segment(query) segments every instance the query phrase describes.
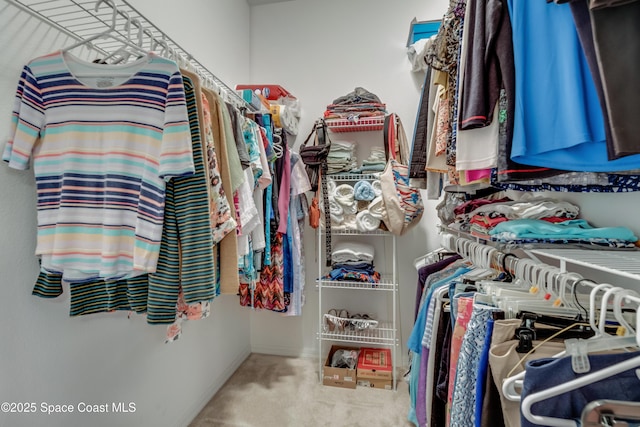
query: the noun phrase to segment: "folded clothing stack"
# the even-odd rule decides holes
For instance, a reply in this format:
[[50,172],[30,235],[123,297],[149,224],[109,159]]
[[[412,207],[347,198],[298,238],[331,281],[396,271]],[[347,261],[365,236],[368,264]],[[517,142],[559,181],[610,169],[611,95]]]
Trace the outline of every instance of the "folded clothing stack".
[[352,173],[367,174],[384,171],[386,164],[386,155],[384,149],[375,147],[371,149],[370,154],[368,158],[363,160],[362,164],[359,168],[350,170]]
[[382,103],[359,103],[361,104],[343,105],[329,104],[323,116],[328,119],[337,118],[352,120],[356,121],[359,118],[380,116],[384,116],[386,112],[386,105]]
[[340,281],[353,281],[373,283],[380,283],[380,276],[379,272],[375,271],[373,263],[374,257],[374,249],[372,245],[364,243],[350,241],[348,242],[340,242],[334,245],[334,249],[332,253],[332,269],[328,274],[324,276],[324,279]]
[[374,94],[361,87],[357,87],[351,92],[346,95],[333,100],[332,104],[328,105],[324,115],[325,119],[346,119],[352,121],[356,121],[360,118],[368,117],[383,116],[386,114],[386,105],[382,103],[378,97]]
[[328,174],[332,174],[344,172],[349,172],[357,166],[357,160],[355,154],[355,145],[353,142],[345,141],[332,141],[330,150],[327,159]]

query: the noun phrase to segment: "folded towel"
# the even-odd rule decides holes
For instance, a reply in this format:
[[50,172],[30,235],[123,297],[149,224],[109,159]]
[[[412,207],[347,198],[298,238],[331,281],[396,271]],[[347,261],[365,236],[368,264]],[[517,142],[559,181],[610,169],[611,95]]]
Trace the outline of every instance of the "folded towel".
[[342,215],[344,210],[343,209],[342,205],[341,205],[334,200],[333,197],[330,197],[329,200],[330,209],[330,213],[334,215]]
[[356,215],[350,214],[345,214],[343,224],[346,230],[356,230],[357,228]]
[[332,212],[330,213],[332,225],[342,225],[344,221],[344,215],[340,214],[336,214]]
[[368,160],[366,159],[362,161],[363,166],[364,165],[370,165],[368,166],[375,165],[386,165],[386,161],[384,159],[376,160]]
[[338,140],[340,141],[332,141],[330,151],[338,150],[353,151],[355,147],[355,143],[350,141]]
[[336,188],[336,184],[334,180],[332,179],[328,179],[327,184],[327,188],[328,196],[333,197]]
[[351,185],[347,184],[343,184],[336,187],[333,195],[336,201],[341,204],[345,206],[349,205],[354,204],[354,189]]
[[370,202],[368,210],[372,216],[379,219],[383,219],[386,215],[386,208],[382,196],[378,196]]
[[372,186],[376,197],[378,197],[382,195],[381,183],[380,180],[375,180],[372,182]]
[[358,207],[356,202],[354,200],[353,202],[347,205],[342,205],[343,209],[345,215],[355,215],[358,211]]
[[374,189],[372,185],[369,181],[362,180],[357,182],[354,187],[354,196],[355,200],[361,200],[370,201],[375,198],[375,193]]
[[370,232],[378,229],[380,225],[380,219],[373,216],[367,209],[358,213],[356,219],[357,227],[360,232]]
[[377,164],[373,165],[363,165],[361,168],[362,173],[379,172],[380,172],[384,171],[386,164]]
[[353,241],[343,241],[334,243],[332,255],[332,262],[337,263],[356,261],[373,262],[375,252],[373,245],[361,242]]
[[359,212],[368,209],[369,203],[370,203],[369,201],[361,200],[357,202],[357,211]]

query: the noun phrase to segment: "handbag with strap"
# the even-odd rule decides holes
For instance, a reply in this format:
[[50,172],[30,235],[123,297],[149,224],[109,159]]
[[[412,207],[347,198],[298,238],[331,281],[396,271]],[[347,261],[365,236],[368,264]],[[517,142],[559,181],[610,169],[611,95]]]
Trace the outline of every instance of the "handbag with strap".
[[[314,125],[310,133],[299,149],[299,153],[304,164],[310,182],[312,187],[312,191],[317,191],[321,169],[323,165],[326,165],[326,160],[330,150],[331,142],[327,135],[327,129],[324,120],[320,119]],[[308,145],[314,135],[313,141],[313,145]]]
[[409,149],[405,132],[400,118],[393,113],[385,117],[384,132],[385,150],[387,158],[387,164],[380,178],[383,199],[385,204],[386,214],[383,218],[384,224],[391,233],[401,235],[418,223],[424,212],[424,206],[419,189],[409,186],[409,169],[407,165]]
[[[302,161],[306,165],[306,169],[311,185],[311,189],[317,193],[312,201],[309,220],[312,227],[316,228],[321,225],[319,219],[321,210],[319,206],[319,193],[322,193],[325,222],[325,239],[326,265],[331,266],[331,250],[332,246],[331,227],[331,220],[329,207],[328,194],[326,175],[328,170],[327,159],[331,146],[331,142],[328,136],[326,124],[323,119],[318,119],[309,135],[300,147],[299,151]],[[307,145],[314,134],[315,134],[314,145]]]

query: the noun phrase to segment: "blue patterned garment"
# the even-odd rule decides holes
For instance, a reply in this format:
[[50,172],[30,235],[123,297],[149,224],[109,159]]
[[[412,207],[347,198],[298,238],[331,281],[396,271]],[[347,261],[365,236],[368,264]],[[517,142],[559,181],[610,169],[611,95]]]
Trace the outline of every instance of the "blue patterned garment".
[[458,361],[451,408],[451,418],[450,427],[467,427],[475,425],[476,391],[476,387],[480,370],[481,350],[484,346],[488,331],[489,321],[492,317],[492,312],[497,311],[497,308],[481,304],[475,303],[467,329],[463,339]]

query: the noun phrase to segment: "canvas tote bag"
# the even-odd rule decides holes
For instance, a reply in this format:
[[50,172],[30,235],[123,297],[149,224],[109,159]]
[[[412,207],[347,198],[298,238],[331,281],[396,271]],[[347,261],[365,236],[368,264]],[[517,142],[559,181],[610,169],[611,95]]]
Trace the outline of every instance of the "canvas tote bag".
[[408,156],[409,150],[406,135],[400,118],[394,114],[390,114],[385,119],[384,132],[385,150],[387,157],[387,164],[380,178],[383,198],[386,209],[386,215],[383,219],[385,225],[390,232],[397,235],[401,235],[418,223],[424,211],[424,206],[419,189],[409,186],[409,179]]

